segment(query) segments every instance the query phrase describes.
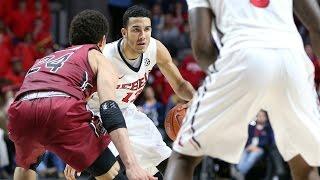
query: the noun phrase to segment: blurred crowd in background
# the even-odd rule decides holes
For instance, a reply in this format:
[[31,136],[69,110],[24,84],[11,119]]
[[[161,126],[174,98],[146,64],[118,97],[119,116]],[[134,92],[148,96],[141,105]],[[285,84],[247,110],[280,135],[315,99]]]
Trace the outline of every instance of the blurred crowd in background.
[[[72,16],[81,10],[88,8],[101,10],[110,20],[111,31],[108,36],[108,42],[121,38],[120,30],[122,26],[122,15],[127,8],[134,4],[139,4],[148,8],[152,13],[152,36],[160,41],[169,49],[174,62],[178,67],[183,77],[191,83],[195,88],[199,87],[206,74],[200,68],[192,55],[189,32],[188,15],[186,0],[95,0],[88,2],[81,0],[60,1],[56,0],[0,0],[0,177],[5,179],[11,177],[15,166],[14,155],[14,147],[7,134],[6,125],[8,120],[6,112],[22,82],[25,74],[36,60],[52,52],[68,46],[67,34],[68,30],[68,25]],[[199,166],[195,175],[194,179],[217,179],[221,178],[232,179],[290,179],[287,165],[283,161],[276,148],[271,127],[268,121],[268,113],[262,109],[248,127],[249,138],[241,160],[238,165],[231,165],[217,159],[207,158]],[[135,103],[157,126],[168,144],[172,143],[165,134],[163,123],[167,112],[176,104],[185,102],[175,95],[169,84],[156,66],[150,74],[148,85]],[[65,164],[57,156],[50,152],[46,152],[44,159],[37,169],[40,177],[51,177],[62,178]],[[305,49],[315,67],[315,88],[320,92],[320,62],[313,53],[310,44],[307,31],[300,22],[296,21],[296,24],[305,44]]]

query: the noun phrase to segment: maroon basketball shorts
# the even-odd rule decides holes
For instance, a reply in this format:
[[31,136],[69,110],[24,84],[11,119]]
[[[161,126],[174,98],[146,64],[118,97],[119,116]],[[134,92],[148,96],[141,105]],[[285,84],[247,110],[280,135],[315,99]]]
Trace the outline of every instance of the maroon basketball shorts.
[[82,171],[91,165],[106,148],[110,142],[109,136],[103,136],[97,137],[89,125],[92,115],[86,108],[86,103],[82,100],[78,100],[72,97],[52,97],[48,98],[41,98],[32,100],[16,101],[10,106],[9,112],[9,122],[8,127],[10,139],[14,142],[16,150],[16,161],[18,166],[29,170],[33,164],[37,163],[37,159],[43,154],[46,149],[56,154],[66,162],[78,171]]

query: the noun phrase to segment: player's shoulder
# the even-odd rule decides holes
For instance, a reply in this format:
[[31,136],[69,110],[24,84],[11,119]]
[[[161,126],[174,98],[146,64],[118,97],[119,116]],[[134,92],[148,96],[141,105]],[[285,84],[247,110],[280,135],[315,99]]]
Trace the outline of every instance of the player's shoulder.
[[114,41],[106,44],[102,52],[103,52],[103,55],[107,56],[105,57],[113,56],[117,51],[117,45],[120,40],[116,40],[118,41]]

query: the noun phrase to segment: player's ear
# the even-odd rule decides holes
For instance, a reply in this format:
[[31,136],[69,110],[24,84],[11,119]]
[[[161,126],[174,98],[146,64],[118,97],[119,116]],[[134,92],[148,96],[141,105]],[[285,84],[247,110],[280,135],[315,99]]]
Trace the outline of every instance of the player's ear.
[[97,46],[98,46],[102,51],[106,43],[106,35],[104,35],[102,39],[98,42]]
[[121,31],[122,37],[125,38],[127,37],[127,30],[124,28],[122,28]]

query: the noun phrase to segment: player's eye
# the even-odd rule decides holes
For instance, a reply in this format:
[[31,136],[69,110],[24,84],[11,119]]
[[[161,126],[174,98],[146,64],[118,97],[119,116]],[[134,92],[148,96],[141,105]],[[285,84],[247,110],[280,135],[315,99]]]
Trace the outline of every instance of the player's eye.
[[133,28],[133,32],[139,32],[141,30],[138,28]]

